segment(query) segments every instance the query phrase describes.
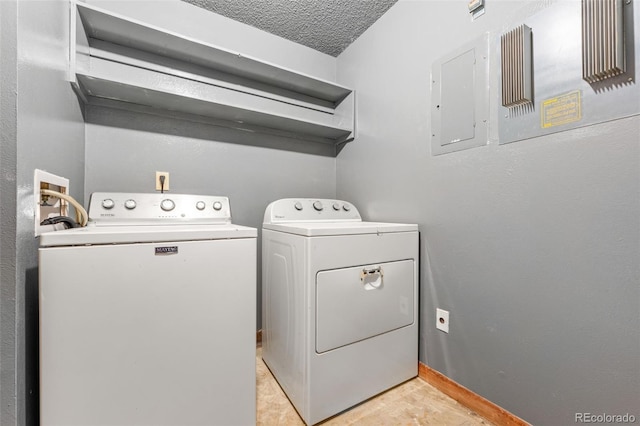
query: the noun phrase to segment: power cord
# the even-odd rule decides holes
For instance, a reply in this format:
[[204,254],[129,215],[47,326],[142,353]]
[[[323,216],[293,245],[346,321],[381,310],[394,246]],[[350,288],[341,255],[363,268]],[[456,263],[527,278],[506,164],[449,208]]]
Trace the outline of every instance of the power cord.
[[39,224],[43,226],[46,225],[54,225],[62,223],[66,229],[71,228],[76,228],[80,226],[76,221],[69,217],[65,216],[56,216],[54,217],[48,218],[44,220]]
[[161,189],[161,194],[165,193],[164,192],[164,188],[165,180],[166,176],[164,175],[160,175],[159,178]]
[[88,215],[86,211],[75,199],[68,195],[55,191],[47,189],[41,189],[41,194],[50,196],[61,199],[67,201],[74,206],[76,214],[76,221],[79,225],[83,227],[87,225],[88,219]]

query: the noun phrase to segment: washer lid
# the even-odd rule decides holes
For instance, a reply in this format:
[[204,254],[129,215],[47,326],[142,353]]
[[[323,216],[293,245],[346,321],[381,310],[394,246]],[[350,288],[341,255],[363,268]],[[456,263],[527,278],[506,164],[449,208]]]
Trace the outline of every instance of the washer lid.
[[257,238],[257,230],[253,228],[230,224],[223,225],[184,225],[110,226],[106,227],[92,226],[44,233],[40,235],[40,247],[70,246],[79,245],[114,244],[185,241],[231,239],[244,238]]
[[352,235],[365,234],[379,234],[395,232],[409,232],[418,231],[418,224],[412,224],[390,223],[370,222],[293,222],[289,223],[263,223],[263,229],[267,229],[309,237],[320,236]]

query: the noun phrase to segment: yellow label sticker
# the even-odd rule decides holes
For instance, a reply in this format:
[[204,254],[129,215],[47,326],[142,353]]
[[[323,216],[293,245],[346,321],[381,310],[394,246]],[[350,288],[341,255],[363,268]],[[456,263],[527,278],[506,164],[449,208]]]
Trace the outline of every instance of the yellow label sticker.
[[581,120],[581,92],[578,90],[543,101],[541,111],[541,124],[542,128],[547,128]]

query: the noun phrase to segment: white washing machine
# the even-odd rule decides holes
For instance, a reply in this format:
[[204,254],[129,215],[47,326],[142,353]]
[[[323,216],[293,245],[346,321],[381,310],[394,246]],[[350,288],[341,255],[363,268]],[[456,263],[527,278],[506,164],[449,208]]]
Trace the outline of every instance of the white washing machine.
[[91,198],[88,227],[41,234],[39,251],[40,355],[40,425],[256,425],[255,343],[256,303],[256,229],[232,224],[229,202],[226,197],[172,194],[94,193]]
[[315,424],[398,384],[417,376],[418,370],[418,227],[414,224],[402,224],[363,222],[355,206],[343,201],[320,199],[281,199],[270,204],[265,212],[262,236],[263,270],[262,357],[306,424]]

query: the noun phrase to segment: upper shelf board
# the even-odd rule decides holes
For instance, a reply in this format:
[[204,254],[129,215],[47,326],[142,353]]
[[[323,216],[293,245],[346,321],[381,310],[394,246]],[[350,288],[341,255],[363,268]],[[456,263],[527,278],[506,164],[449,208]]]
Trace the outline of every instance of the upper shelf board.
[[350,94],[352,90],[328,81],[306,75],[234,52],[197,40],[162,29],[77,1],[76,5],[87,37],[109,42],[206,67],[305,95],[337,105]]

